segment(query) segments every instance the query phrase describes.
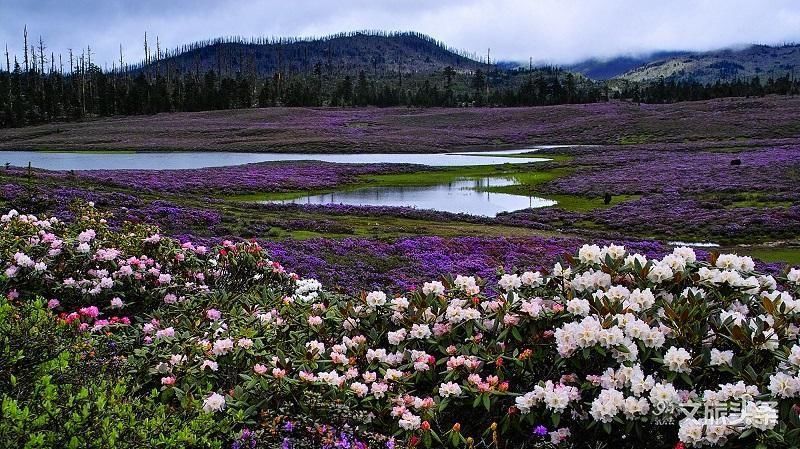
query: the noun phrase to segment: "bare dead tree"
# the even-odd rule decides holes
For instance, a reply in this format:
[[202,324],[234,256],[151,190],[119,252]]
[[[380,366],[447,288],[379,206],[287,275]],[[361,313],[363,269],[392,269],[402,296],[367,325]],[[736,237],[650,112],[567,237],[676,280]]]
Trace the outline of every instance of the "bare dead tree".
[[27,27],[25,24],[24,29],[24,57],[25,71],[28,72],[29,70],[28,49],[27,38],[28,34],[27,31]]
[[45,46],[42,38],[40,34],[39,41],[39,48],[40,66],[40,70],[43,74],[44,73],[45,67]]
[[82,114],[84,115],[86,114],[85,95],[85,53],[83,50],[80,59],[80,68],[79,68],[81,83],[81,100]]
[[145,31],[144,36],[144,43],[145,61],[145,65],[149,64],[150,60],[149,59],[150,55],[149,50],[147,39],[147,34]]
[[92,68],[91,57],[92,52],[91,51],[91,47],[87,44],[87,68],[89,71],[88,83],[89,97],[94,104],[93,85],[92,81],[93,79],[92,72],[93,72]]

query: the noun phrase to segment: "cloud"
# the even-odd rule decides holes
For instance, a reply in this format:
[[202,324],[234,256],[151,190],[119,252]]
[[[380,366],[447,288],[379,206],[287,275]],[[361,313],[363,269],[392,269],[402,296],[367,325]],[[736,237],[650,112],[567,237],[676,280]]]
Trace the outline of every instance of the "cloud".
[[0,30],[0,44],[7,43],[12,54],[22,55],[22,27],[28,24],[30,46],[41,34],[50,52],[66,54],[68,47],[79,53],[90,44],[96,61],[109,65],[118,58],[120,44],[128,62],[143,59],[143,35],[146,31],[153,45],[157,35],[162,46],[172,48],[185,43],[221,36],[318,36],[352,30],[373,29],[424,32],[452,46],[482,55],[491,47],[492,59],[525,61],[530,57],[537,61],[568,63],[589,57],[605,58],[625,54],[641,54],[661,50],[706,50],[751,43],[773,44],[800,40],[800,3],[792,0],[739,1],[727,0],[677,0],[666,2],[644,2],[640,0],[441,0],[437,1],[411,0],[268,1],[198,0],[139,0],[135,1],[91,0],[61,1],[53,0],[31,1],[0,0],[0,15],[4,23]]

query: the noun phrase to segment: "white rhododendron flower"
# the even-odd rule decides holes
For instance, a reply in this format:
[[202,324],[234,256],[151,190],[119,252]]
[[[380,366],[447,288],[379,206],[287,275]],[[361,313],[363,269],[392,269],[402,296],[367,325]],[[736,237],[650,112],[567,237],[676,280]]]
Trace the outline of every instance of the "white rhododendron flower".
[[226,354],[232,350],[234,346],[233,340],[229,339],[222,339],[214,342],[212,349],[212,353],[217,356]]
[[440,385],[438,392],[441,397],[446,398],[452,396],[457,396],[461,395],[462,391],[460,385],[456,383],[452,382],[448,382]]
[[794,284],[799,285],[800,285],[800,269],[794,268],[792,268],[789,272],[787,276],[788,281]]
[[371,307],[379,307],[385,305],[387,301],[387,296],[385,293],[378,291],[374,291],[367,294],[366,299],[366,303]]
[[600,247],[597,245],[592,245],[586,244],[581,247],[578,252],[578,257],[580,262],[584,263],[599,264],[601,261],[601,255],[602,253]]
[[430,337],[432,333],[429,326],[424,324],[413,324],[410,332],[409,333],[409,337],[413,339],[424,339]]
[[421,424],[421,419],[420,417],[409,412],[402,413],[402,418],[398,421],[398,425],[403,429],[408,430],[415,430],[419,428]]
[[573,299],[567,302],[567,311],[575,315],[584,316],[588,316],[591,310],[588,300],[582,299]]
[[208,413],[218,412],[224,410],[226,404],[225,397],[215,392],[213,392],[203,400],[203,410]]
[[533,287],[540,286],[544,280],[540,272],[536,271],[537,272],[526,271],[520,276],[520,280],[523,285]]
[[672,279],[674,275],[674,270],[667,263],[660,262],[653,265],[647,275],[650,280],[656,283],[660,283],[668,281]]
[[664,356],[664,365],[671,371],[681,373],[687,373],[691,371],[689,363],[692,357],[690,353],[685,348],[678,348],[673,346],[673,347],[668,348]]
[[728,350],[722,351],[712,347],[710,357],[710,365],[715,366],[730,366],[734,355],[733,351]]
[[439,296],[444,294],[445,290],[444,286],[441,282],[437,281],[430,282],[425,282],[423,285],[422,292],[427,295],[432,294]]
[[625,255],[626,251],[625,247],[620,245],[611,244],[607,246],[604,246],[601,250],[600,257],[600,261],[604,261],[607,256],[614,260],[618,260],[622,259]]
[[319,297],[319,293],[322,289],[322,284],[315,279],[301,279],[297,281],[294,294],[296,299],[306,302],[313,302]]
[[497,284],[504,290],[508,292],[518,289],[522,284],[522,282],[518,275],[514,274],[503,274]]
[[611,422],[618,413],[624,408],[625,402],[625,397],[623,393],[614,389],[603,389],[591,404],[590,413],[594,420],[605,423]]

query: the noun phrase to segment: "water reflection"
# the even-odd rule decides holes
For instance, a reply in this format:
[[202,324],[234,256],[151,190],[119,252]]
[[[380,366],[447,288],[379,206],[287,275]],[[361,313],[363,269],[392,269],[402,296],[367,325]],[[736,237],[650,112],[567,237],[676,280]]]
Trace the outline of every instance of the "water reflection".
[[488,188],[515,184],[514,179],[498,177],[485,177],[483,178],[460,179],[446,184],[427,186],[387,187],[373,187],[339,191],[330,193],[304,196],[293,199],[272,201],[278,203],[315,204],[334,204],[376,206],[409,207],[484,216],[494,216],[498,213],[523,209],[543,207],[555,205],[556,201],[538,197],[488,192]]

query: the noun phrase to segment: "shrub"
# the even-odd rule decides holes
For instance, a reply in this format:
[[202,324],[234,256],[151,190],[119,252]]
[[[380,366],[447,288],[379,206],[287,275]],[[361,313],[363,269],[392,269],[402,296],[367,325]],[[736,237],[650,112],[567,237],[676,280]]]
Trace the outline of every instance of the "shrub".
[[[194,443],[310,447],[419,446],[582,447],[601,442],[620,447],[659,447],[716,445],[730,447],[792,447],[800,443],[800,424],[793,405],[800,392],[798,326],[800,270],[788,270],[775,277],[757,273],[750,257],[711,254],[704,262],[690,248],[682,248],[653,261],[618,246],[587,245],[546,272],[504,273],[491,289],[479,278],[463,276],[432,281],[405,295],[389,297],[379,290],[352,297],[327,293],[318,282],[288,273],[254,243],[230,244],[204,251],[163,238],[155,239],[154,229],[111,232],[95,221],[90,225],[102,230],[89,243],[91,257],[72,248],[83,244],[92,212],[70,225],[11,214],[3,217],[0,240],[15,246],[5,254],[10,296],[25,298],[63,294],[82,310],[61,315],[80,331],[73,338],[87,339],[95,349],[105,340],[124,355],[128,376],[108,394],[108,422],[129,422],[130,412],[163,417],[163,439],[195,437]],[[124,304],[138,304],[130,327],[104,319],[86,305],[97,298],[125,298]],[[134,280],[117,274],[133,253],[160,274],[136,267]],[[81,383],[107,392],[102,369]],[[110,281],[93,294],[97,273],[107,268]],[[55,256],[41,250],[57,239],[65,249]],[[77,281],[80,294],[62,287],[67,275]],[[112,260],[97,260],[98,252],[119,249]],[[212,422],[212,429],[198,437],[194,430]],[[696,408],[717,414],[706,420]],[[81,397],[82,387],[67,392]],[[159,282],[164,273],[170,274],[169,282]]]
[[105,338],[79,331],[78,323],[68,324],[49,311],[42,299],[16,304],[2,296],[0,303],[0,415],[0,441],[3,447],[38,448],[77,448],[92,447],[115,448],[165,447],[221,447],[221,438],[229,426],[209,415],[186,416],[174,413],[172,407],[154,400],[158,394],[133,397],[121,369],[123,361]]

